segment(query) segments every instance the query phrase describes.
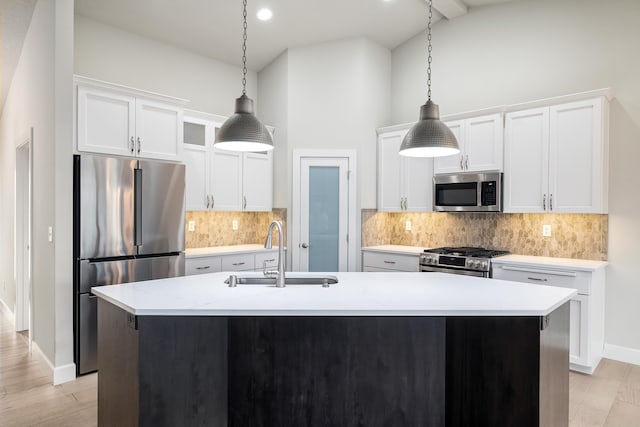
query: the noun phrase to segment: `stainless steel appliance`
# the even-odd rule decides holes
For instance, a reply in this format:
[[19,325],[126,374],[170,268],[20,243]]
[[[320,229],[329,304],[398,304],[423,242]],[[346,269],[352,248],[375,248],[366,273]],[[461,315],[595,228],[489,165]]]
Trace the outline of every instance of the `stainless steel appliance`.
[[448,212],[502,212],[502,172],[485,172],[483,173],[464,173],[435,175],[433,179],[434,186],[433,197],[434,210]]
[[74,348],[76,368],[79,375],[97,370],[97,300],[90,292],[91,287],[178,276],[184,275],[185,167],[180,164],[92,155],[75,155],[74,160],[74,241]]
[[420,271],[427,272],[440,272],[481,277],[492,277],[491,262],[491,258],[508,254],[508,251],[491,250],[482,248],[470,247],[460,247],[456,248],[446,247],[431,249],[425,249],[423,254],[420,255]]

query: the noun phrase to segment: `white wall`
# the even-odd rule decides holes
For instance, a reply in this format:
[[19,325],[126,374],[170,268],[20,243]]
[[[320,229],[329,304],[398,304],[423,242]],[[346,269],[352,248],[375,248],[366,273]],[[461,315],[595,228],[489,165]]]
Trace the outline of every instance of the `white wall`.
[[[433,27],[433,100],[440,105],[442,114],[467,111],[504,104],[511,104],[611,86],[615,98],[611,107],[610,156],[609,265],[607,276],[606,329],[606,343],[640,351],[640,291],[636,255],[640,234],[640,175],[636,172],[640,151],[640,56],[637,49],[640,36],[640,2],[633,0],[600,1],[592,0],[541,0],[533,2],[514,2],[491,7],[471,9],[469,14],[450,21],[440,21]],[[419,107],[426,99],[426,39],[422,33],[394,50],[392,56],[392,117],[394,124],[416,121]]]
[[356,149],[358,158],[358,185],[359,207],[373,209],[376,205],[376,137],[375,128],[389,124],[389,102],[390,98],[389,85],[391,68],[390,51],[366,39],[358,38],[300,48],[289,49],[289,149]]
[[[15,305],[14,236],[15,187],[15,149],[28,138],[30,128],[34,127],[33,154],[33,227],[32,234],[34,323],[32,329],[34,340],[51,364],[57,367],[71,364],[73,360],[72,331],[72,299],[71,226],[69,217],[72,182],[70,172],[71,157],[70,150],[71,130],[72,38],[73,0],[39,0],[36,6],[1,118],[0,167],[1,195],[0,226],[3,238],[0,244],[0,273],[7,289],[0,289],[0,297],[10,308]],[[54,226],[54,243],[48,242],[48,226]]]
[[[225,116],[233,114],[234,100],[242,94],[242,73],[240,68],[148,38],[77,15],[75,19],[74,72],[80,75],[189,100],[187,108]],[[257,74],[250,70],[247,75],[247,95],[256,101],[256,109],[260,108],[256,99],[257,89]],[[241,54],[240,43],[238,39],[238,54]],[[228,40],[218,42],[228,43]]]

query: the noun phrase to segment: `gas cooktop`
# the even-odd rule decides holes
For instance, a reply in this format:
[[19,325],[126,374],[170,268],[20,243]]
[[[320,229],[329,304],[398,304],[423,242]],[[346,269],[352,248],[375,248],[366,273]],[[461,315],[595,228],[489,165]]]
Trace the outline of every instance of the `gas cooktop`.
[[485,258],[491,258],[503,255],[509,254],[509,251],[487,249],[476,247],[440,247],[442,248],[425,249],[424,252],[427,253],[462,257]]

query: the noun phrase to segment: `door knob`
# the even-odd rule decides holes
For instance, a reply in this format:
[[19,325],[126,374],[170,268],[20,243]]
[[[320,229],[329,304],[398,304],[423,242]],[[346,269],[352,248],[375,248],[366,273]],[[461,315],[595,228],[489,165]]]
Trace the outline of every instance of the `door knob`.
[[306,243],[302,243],[300,246],[300,247],[305,249],[309,247],[310,246]]

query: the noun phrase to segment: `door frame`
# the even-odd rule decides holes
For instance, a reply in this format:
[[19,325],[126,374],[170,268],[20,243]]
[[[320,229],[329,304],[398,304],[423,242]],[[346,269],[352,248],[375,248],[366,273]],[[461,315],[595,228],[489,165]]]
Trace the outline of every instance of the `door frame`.
[[32,215],[33,197],[33,130],[31,127],[29,136],[23,140],[16,148],[15,168],[15,190],[16,198],[14,223],[14,238],[16,290],[15,321],[15,331],[29,330],[29,346],[31,343],[33,318],[32,289],[32,250],[33,246],[32,239],[33,219]]
[[299,271],[300,261],[298,247],[300,244],[300,228],[299,224],[301,211],[301,162],[303,158],[324,159],[340,158],[348,160],[348,171],[349,175],[348,184],[348,222],[347,231],[348,235],[347,254],[347,271],[357,271],[357,250],[358,246],[357,237],[357,206],[356,183],[357,171],[356,150],[348,150],[330,149],[326,150],[293,150],[292,202],[292,211],[291,215],[292,229],[290,244],[291,249],[292,271]]

